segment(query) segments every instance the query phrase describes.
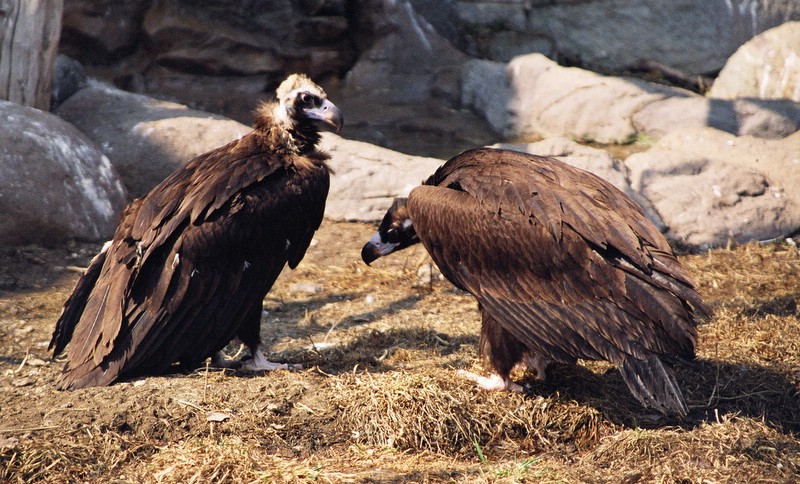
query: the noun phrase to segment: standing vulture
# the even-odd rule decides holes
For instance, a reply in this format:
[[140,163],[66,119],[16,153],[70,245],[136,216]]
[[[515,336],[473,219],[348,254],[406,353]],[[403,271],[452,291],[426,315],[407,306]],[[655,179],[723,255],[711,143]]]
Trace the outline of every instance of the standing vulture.
[[616,364],[631,392],[642,402],[666,414],[686,415],[687,405],[668,363],[691,360],[695,357],[696,317],[710,314],[663,235],[651,224],[634,201],[603,179],[554,159],[505,150],[478,148],[451,158],[406,199],[397,199],[381,223],[378,233],[363,247],[362,258],[366,263],[421,241],[448,281],[477,297],[482,317],[480,352],[495,372],[489,378],[462,372],[485,389],[522,389],[509,380],[509,373],[516,364],[526,365],[542,379],[548,362],[575,363],[577,359],[606,360]]
[[291,75],[276,89],[277,101],[262,104],[257,110],[253,131],[238,140],[194,158],[141,198],[133,201],[125,210],[113,238],[92,261],[65,304],[49,345],[56,357],[72,341],[58,387],[62,389],[107,385],[121,378],[162,373],[177,361],[185,366],[196,365],[219,351],[236,336],[249,347],[253,358],[249,369],[272,369],[286,366],[268,362],[259,349],[262,301],[286,263],[294,269],[301,260],[322,220],[329,184],[328,156],[317,150],[319,122],[339,130],[344,122],[340,110],[327,99],[323,90],[304,75]]

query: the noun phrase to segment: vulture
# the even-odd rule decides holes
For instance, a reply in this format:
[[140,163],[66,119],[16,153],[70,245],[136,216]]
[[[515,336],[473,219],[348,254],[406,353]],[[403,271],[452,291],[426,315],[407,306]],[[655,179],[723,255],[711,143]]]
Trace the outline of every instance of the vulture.
[[671,366],[694,359],[697,321],[711,314],[664,237],[631,198],[601,178],[557,160],[514,151],[480,148],[461,153],[448,161],[405,198],[396,199],[384,217],[376,234],[362,248],[362,259],[368,264],[380,257],[421,242],[443,274],[453,285],[472,294],[478,300],[481,317],[480,353],[492,374],[488,377],[460,371],[486,390],[523,389],[509,379],[509,372],[517,365],[534,372],[540,380],[549,362],[573,364],[579,359],[608,361],[616,365],[632,394],[643,404],[668,415],[686,416],[687,406]]
[[69,345],[67,360],[57,385],[61,390],[108,385],[120,379],[163,373],[176,363],[185,368],[197,368],[208,356],[220,358],[219,351],[236,337],[249,348],[252,358],[247,369],[264,370],[287,367],[267,361],[259,348],[263,299],[286,264],[294,269],[302,259],[322,220],[329,187],[328,155],[318,150],[319,128],[326,126],[339,131],[344,117],[321,88],[304,75],[294,73],[279,85],[275,101],[261,103],[256,110],[253,130],[239,139],[194,158],[126,208],[111,241],[93,259],[65,303],[49,344],[55,358]]

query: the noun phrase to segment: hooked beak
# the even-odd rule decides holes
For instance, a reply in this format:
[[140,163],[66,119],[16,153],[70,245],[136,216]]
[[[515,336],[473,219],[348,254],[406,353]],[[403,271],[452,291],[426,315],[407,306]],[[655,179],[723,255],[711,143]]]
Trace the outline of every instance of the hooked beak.
[[319,107],[311,108],[305,110],[307,117],[314,120],[319,121],[333,128],[337,134],[342,129],[344,121],[343,119],[343,115],[337,106],[328,100],[326,98]]
[[361,253],[362,260],[369,266],[372,262],[381,257],[389,254],[395,251],[400,244],[398,243],[392,243],[382,242],[380,234],[376,233],[363,247]]

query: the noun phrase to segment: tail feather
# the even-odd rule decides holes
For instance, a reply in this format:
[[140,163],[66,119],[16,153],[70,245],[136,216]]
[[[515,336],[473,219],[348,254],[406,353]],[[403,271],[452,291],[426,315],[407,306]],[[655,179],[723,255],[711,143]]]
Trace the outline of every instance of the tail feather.
[[624,380],[631,392],[642,404],[653,408],[666,415],[677,415],[684,418],[687,414],[688,409],[682,392],[671,370],[665,366],[659,357],[653,356],[647,359],[639,359],[631,357],[626,358],[619,368]]
[[48,349],[52,349],[54,357],[59,355],[70,341],[87,303],[88,298],[96,283],[106,259],[108,244],[106,244],[100,252],[93,258],[84,274],[78,280],[72,293],[66,301],[61,314],[56,324]]

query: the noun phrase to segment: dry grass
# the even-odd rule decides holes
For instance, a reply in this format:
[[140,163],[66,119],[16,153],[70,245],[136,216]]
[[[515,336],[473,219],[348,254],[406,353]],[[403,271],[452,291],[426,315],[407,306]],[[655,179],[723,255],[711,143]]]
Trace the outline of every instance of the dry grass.
[[[192,374],[153,377],[103,388],[58,393],[53,387],[60,365],[47,360],[44,350],[55,317],[75,275],[58,267],[77,264],[73,252],[91,254],[92,246],[50,250],[31,248],[2,255],[3,269],[17,279],[0,294],[0,482],[143,482],[147,483],[260,482],[794,482],[800,473],[800,320],[796,303],[800,294],[800,253],[790,245],[753,245],[682,257],[716,316],[701,327],[697,366],[677,369],[691,408],[687,421],[669,421],[637,405],[614,368],[604,363],[584,363],[576,367],[554,366],[544,384],[517,374],[526,394],[483,393],[455,376],[458,368],[480,371],[477,350],[479,319],[474,300],[439,279],[420,283],[415,274],[425,254],[411,250],[367,268],[358,262],[358,245],[372,229],[358,224],[327,224],[299,270],[284,274],[267,301],[262,333],[273,357],[303,364],[306,370],[249,376],[201,369]],[[0,282],[9,280],[0,269]]]

